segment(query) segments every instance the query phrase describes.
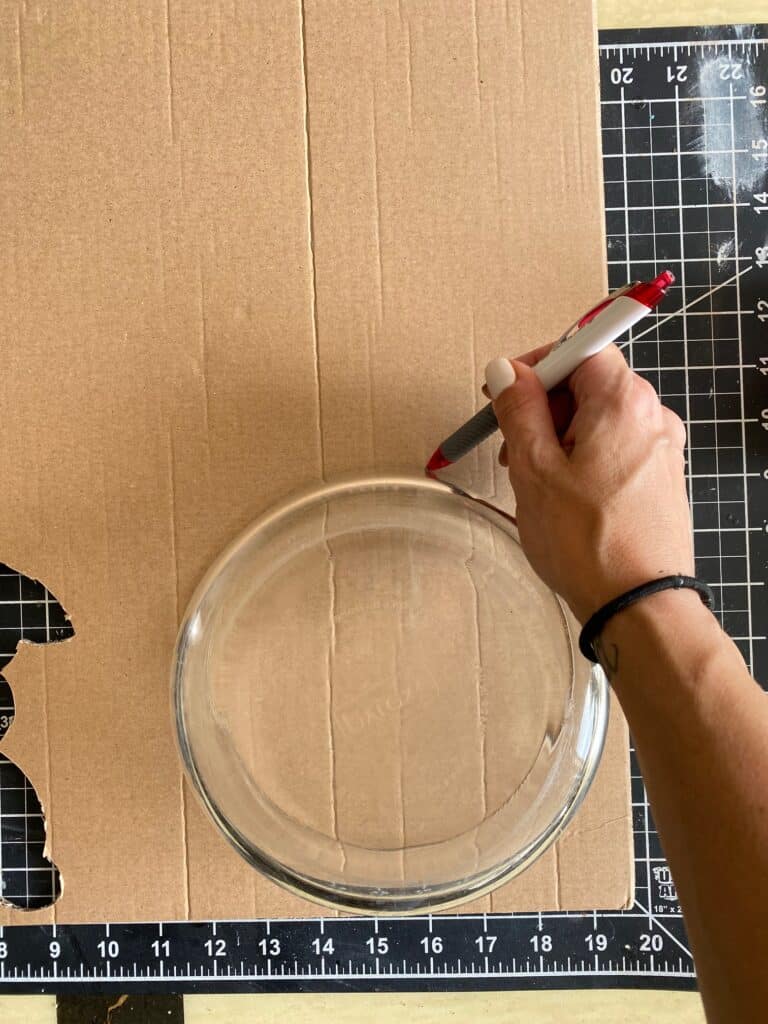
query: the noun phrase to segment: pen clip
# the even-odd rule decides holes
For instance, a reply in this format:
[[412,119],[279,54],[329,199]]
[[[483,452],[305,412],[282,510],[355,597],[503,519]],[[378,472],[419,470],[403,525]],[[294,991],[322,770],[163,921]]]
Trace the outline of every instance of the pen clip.
[[573,322],[559,338],[555,342],[553,346],[553,350],[557,348],[590,322],[607,306],[617,298],[636,286],[638,282],[632,281],[617,289],[611,292],[605,298],[577,320]]

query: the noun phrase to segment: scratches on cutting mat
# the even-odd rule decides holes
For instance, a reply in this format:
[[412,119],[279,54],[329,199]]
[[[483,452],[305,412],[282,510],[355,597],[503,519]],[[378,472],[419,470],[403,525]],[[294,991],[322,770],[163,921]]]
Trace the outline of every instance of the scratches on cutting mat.
[[[726,99],[702,103],[702,132],[692,141],[691,150],[699,153],[703,171],[730,201],[737,198],[739,194],[751,191],[760,183],[764,169],[761,161],[751,160],[751,154],[733,154],[734,139],[758,139],[763,137],[765,129],[765,114],[762,107],[742,101],[731,104]],[[755,78],[755,67],[748,53],[730,61],[722,54],[715,56],[702,54],[697,61],[698,82],[696,94],[700,96],[722,96],[724,83],[729,82],[729,95],[749,95],[749,89],[759,84]]]
[[731,237],[717,244],[712,243],[711,251],[716,260],[716,264],[719,269],[727,265],[729,261],[735,256],[735,238]]
[[610,255],[614,257],[625,257],[626,253],[626,245],[625,240],[614,236],[610,236],[607,241],[607,248]]

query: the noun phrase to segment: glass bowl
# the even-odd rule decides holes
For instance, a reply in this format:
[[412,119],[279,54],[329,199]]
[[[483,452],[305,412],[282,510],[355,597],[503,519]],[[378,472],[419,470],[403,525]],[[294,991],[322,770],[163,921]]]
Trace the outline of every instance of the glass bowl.
[[491,890],[530,865],[559,835],[590,786],[602,750],[609,707],[605,676],[578,655],[575,629],[563,604],[534,574],[520,548],[514,520],[495,508],[435,479],[393,475],[340,480],[294,496],[261,517],[220,556],[197,589],[181,626],[173,666],[173,697],[178,741],[187,772],[206,808],[227,839],[256,869],[296,894],[345,911],[378,914],[424,913],[450,907]]

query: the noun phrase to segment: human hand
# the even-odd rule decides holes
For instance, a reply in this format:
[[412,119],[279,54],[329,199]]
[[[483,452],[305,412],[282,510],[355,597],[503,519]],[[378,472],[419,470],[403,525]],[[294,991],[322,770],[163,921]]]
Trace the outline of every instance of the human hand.
[[486,369],[488,389],[505,441],[499,458],[506,465],[517,500],[517,518],[521,544],[533,568],[550,587],[563,596],[582,624],[603,604],[636,586],[667,574],[693,574],[692,532],[684,476],[685,429],[679,417],[663,406],[651,384],[631,371],[618,348],[613,344],[580,365],[565,383],[547,394],[531,367],[548,352],[547,346],[517,360],[496,359]]

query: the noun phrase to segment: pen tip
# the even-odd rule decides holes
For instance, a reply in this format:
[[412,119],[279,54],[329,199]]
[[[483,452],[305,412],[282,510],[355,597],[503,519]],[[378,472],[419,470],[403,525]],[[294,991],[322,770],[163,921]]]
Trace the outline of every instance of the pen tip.
[[430,458],[426,466],[426,472],[434,472],[451,465],[450,460],[446,459],[439,447],[435,451]]

